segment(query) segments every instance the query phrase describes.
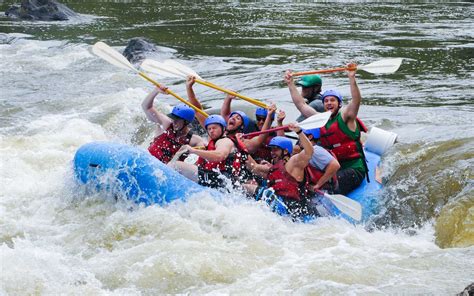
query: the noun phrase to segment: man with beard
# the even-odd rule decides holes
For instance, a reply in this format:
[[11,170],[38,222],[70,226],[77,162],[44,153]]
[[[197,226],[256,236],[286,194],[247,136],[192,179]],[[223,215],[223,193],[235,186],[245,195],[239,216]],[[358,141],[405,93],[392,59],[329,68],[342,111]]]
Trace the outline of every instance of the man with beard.
[[[325,126],[321,128],[320,135],[320,140],[321,146],[329,150],[335,155],[341,166],[337,174],[339,186],[339,193],[346,194],[358,187],[362,182],[368,171],[362,145],[360,138],[361,132],[367,132],[366,127],[357,116],[361,102],[361,94],[356,82],[356,71],[348,70],[348,75],[352,99],[347,106],[342,107],[342,97],[339,92],[332,90],[327,90],[322,94],[321,99],[324,105],[324,110],[333,112]],[[305,103],[301,97],[295,104],[303,115],[307,117],[317,114],[318,112]],[[285,77],[285,82],[290,86],[293,82],[292,73],[287,71]],[[349,70],[353,65],[348,65]]]
[[166,164],[172,159],[175,154],[183,145],[198,146],[203,146],[204,142],[201,137],[192,133],[188,125],[192,122],[195,116],[195,111],[187,105],[183,104],[176,105],[172,110],[170,114],[166,115],[155,109],[153,105],[154,100],[158,93],[166,94],[166,87],[157,88],[157,87],[146,97],[142,103],[142,107],[148,119],[157,124],[157,135],[148,148],[149,152],[159,160]]

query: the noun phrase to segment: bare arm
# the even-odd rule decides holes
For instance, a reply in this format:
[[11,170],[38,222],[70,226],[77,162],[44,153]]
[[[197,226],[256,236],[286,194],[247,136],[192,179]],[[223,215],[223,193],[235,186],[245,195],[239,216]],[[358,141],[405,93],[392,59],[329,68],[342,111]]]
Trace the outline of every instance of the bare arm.
[[[279,110],[277,117],[277,127],[279,127],[283,126],[283,122],[286,116],[286,114],[283,110]],[[284,130],[280,130],[276,132],[277,136],[285,136],[285,132]]]
[[265,163],[259,164],[249,155],[248,159],[245,163],[246,166],[252,173],[261,177],[266,178],[271,167],[272,166],[268,163]]
[[150,93],[147,96],[143,101],[142,104],[142,108],[145,113],[147,118],[151,121],[157,123],[163,127],[161,128],[165,130],[171,125],[172,121],[169,117],[168,117],[162,113],[156,110],[153,106],[154,100],[156,96],[160,93],[165,94],[166,88],[167,87],[162,87],[164,88],[156,88]]
[[287,172],[294,177],[297,181],[301,181],[304,176],[304,170],[308,164],[312,156],[314,150],[312,144],[303,132],[301,132],[301,128],[294,124],[290,124],[289,128],[293,131],[297,132],[300,141],[300,145],[304,150],[301,152],[292,156],[285,165]]
[[[197,98],[193,89],[193,86],[195,82],[195,77],[193,76],[188,76],[186,82],[186,87],[188,99],[191,104],[198,108],[202,110],[203,109],[201,104],[197,99]],[[196,111],[196,117],[202,127],[204,128],[204,124],[206,117],[200,113]]]
[[315,189],[319,189],[329,180],[336,174],[340,167],[340,166],[339,162],[335,159],[333,159],[326,167],[324,171],[324,173],[318,181],[316,185],[314,187]]
[[217,141],[215,150],[201,150],[193,148],[188,146],[187,148],[189,152],[197,155],[209,161],[213,162],[217,162],[225,160],[229,155],[234,147],[234,143],[229,139],[228,138],[224,138]]
[[229,116],[231,112],[231,106],[232,100],[236,97],[229,94],[227,94],[221,107],[221,116],[227,121]]
[[348,71],[348,74],[352,99],[347,106],[343,109],[342,114],[342,118],[349,128],[350,130],[355,131],[356,127],[356,119],[359,109],[361,102],[361,96],[360,91],[356,82],[356,78],[355,77],[356,71]]
[[[267,139],[269,135],[269,133],[264,133],[260,135],[251,139],[247,139],[243,141],[250,153],[255,153],[262,145]],[[272,104],[269,108],[267,114],[264,124],[262,128],[262,132],[269,129],[272,122],[272,117],[276,110],[276,108],[275,104]]]
[[284,79],[288,86],[292,100],[296,107],[301,113],[301,114],[307,118],[318,113],[316,110],[315,110],[305,102],[305,100],[301,94],[299,93],[297,88],[293,81],[292,72],[288,70],[289,71],[286,71]]
[[195,147],[199,147],[207,145],[203,138],[195,134],[193,134],[191,139],[189,143],[190,146]]

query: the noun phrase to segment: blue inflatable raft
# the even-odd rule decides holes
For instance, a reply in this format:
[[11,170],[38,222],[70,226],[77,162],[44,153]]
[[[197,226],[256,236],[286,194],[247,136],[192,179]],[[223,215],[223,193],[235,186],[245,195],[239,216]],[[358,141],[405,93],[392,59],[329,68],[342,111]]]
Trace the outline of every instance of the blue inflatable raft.
[[[192,195],[202,192],[218,197],[223,197],[221,192],[202,186],[186,178],[156,159],[145,150],[127,145],[108,142],[94,142],[83,145],[76,152],[73,163],[75,176],[79,183],[85,185],[89,190],[98,191],[105,191],[117,195],[124,196],[138,204],[149,205],[153,204],[164,205],[176,200],[184,201]],[[370,184],[366,179],[359,187],[347,196],[359,202],[362,206],[362,221],[376,213],[378,196],[382,185],[376,181],[376,169],[380,159],[380,155],[394,143],[396,136],[391,135],[390,142],[384,138],[383,142],[367,139],[365,152],[369,169]],[[326,198],[322,198],[321,202],[330,215],[341,215],[340,211]],[[387,146],[380,148],[381,144]],[[342,216],[350,220],[346,215]]]

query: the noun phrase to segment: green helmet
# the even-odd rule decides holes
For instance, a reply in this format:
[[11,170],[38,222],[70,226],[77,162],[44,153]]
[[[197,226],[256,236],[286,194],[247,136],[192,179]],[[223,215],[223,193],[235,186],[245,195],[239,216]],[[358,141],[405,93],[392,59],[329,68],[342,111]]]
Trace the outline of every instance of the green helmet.
[[312,87],[316,85],[322,85],[322,80],[320,76],[318,75],[305,75],[307,76],[302,76],[301,79],[295,84],[304,87]]

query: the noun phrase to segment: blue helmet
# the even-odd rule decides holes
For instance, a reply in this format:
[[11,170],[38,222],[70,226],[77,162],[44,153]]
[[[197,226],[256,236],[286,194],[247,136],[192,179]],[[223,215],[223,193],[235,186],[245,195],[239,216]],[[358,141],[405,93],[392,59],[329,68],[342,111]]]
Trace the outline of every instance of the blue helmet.
[[195,115],[195,111],[191,108],[185,104],[180,104],[175,106],[172,110],[172,111],[168,116],[174,119],[182,119],[188,122],[192,122],[194,119]]
[[219,124],[221,125],[223,129],[225,129],[227,125],[225,120],[222,116],[218,115],[210,115],[205,121],[205,127],[207,130],[208,125],[213,124]]
[[237,114],[242,118],[243,124],[243,129],[247,128],[250,122],[250,120],[246,114],[242,111],[232,111],[234,112],[230,113],[229,118],[233,116],[231,115]]
[[268,145],[269,147],[274,146],[288,151],[289,154],[291,154],[293,150],[293,145],[290,139],[287,138],[282,136],[275,136],[277,137],[273,137]]
[[315,128],[313,129],[304,129],[302,130],[305,135],[312,135],[314,139],[319,139],[320,137],[320,128]]
[[324,101],[325,97],[332,96],[336,97],[338,99],[339,103],[342,103],[342,95],[338,92],[335,90],[328,90],[324,92],[321,97],[322,102],[324,103]]
[[[266,117],[268,113],[268,110],[264,108],[260,107],[258,107],[255,112],[255,115],[258,116]],[[272,119],[273,121],[275,117],[275,113],[274,114],[273,112],[271,120]]]

